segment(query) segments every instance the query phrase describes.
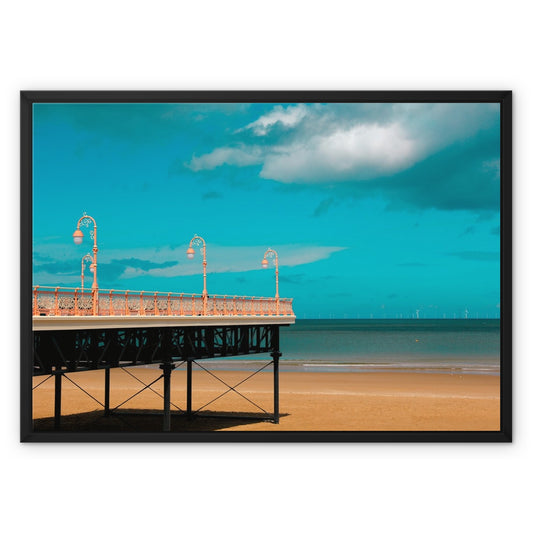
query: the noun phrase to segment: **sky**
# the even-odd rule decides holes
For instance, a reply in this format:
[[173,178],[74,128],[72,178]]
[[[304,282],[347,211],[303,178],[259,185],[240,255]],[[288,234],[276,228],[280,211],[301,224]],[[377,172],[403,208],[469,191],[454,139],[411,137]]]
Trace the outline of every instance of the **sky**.
[[[275,296],[275,270],[261,268],[262,255],[270,246],[279,256],[279,297],[292,298],[297,318],[498,318],[500,310],[500,105],[489,103],[360,103],[272,104],[244,103],[240,104],[33,104],[33,285],[80,287],[81,258],[93,248],[88,228],[82,228],[86,236],[82,245],[75,245],[71,236],[84,212],[96,220],[98,241],[98,284],[101,289],[124,289],[201,294],[203,287],[201,252],[191,261],[185,255],[191,239],[197,233],[207,242],[207,292],[222,295]],[[86,267],[85,287],[91,285],[91,274]]]

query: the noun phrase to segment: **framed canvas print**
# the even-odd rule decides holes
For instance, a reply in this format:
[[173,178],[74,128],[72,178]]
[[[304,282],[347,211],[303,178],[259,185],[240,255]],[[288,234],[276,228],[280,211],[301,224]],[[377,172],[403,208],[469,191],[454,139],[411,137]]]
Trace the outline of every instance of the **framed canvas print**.
[[511,91],[427,92],[215,92],[21,92],[21,441],[376,441],[511,441]]

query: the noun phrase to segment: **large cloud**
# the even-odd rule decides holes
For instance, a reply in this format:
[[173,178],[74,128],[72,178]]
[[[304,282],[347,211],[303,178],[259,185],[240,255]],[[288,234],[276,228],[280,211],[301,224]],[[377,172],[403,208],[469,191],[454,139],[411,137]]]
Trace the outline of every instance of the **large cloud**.
[[495,104],[322,104],[277,106],[236,131],[234,142],[193,158],[188,165],[192,171],[213,169],[222,165],[239,166],[259,165],[261,178],[288,184],[298,184],[329,187],[341,184],[336,193],[358,195],[378,192],[397,203],[402,201],[420,207],[436,207],[444,209],[497,209],[499,180],[499,107]]
[[398,123],[384,125],[376,124],[358,124],[348,129],[340,129],[326,135],[317,135],[304,142],[296,143],[265,155],[263,167],[260,173],[261,177],[284,182],[306,183],[331,181],[363,180],[392,173],[410,166],[418,158],[420,149],[415,140],[411,139],[407,131]]

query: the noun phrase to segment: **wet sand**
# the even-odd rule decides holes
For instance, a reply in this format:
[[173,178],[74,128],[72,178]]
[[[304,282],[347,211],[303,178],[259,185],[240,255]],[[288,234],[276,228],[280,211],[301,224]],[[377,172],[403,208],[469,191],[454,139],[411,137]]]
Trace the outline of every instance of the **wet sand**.
[[[180,369],[172,373],[172,431],[436,431],[498,431],[500,414],[500,377],[491,375],[365,372],[357,373],[280,372],[280,424],[248,418],[257,415],[262,416],[273,411],[273,379],[271,370],[260,372],[237,387],[236,391],[252,400],[252,404],[234,391],[223,394],[227,389],[219,380],[202,370],[196,369],[193,374],[193,409],[204,415],[233,415],[239,418],[196,417],[192,422],[182,415],[186,405],[186,373]],[[62,396],[62,431],[162,431],[163,384],[160,380],[124,404],[110,417],[103,417],[103,407],[67,379],[63,377]],[[138,380],[148,384],[162,374],[157,368],[131,368],[111,369],[111,409],[119,405],[144,387]],[[54,379],[50,378],[34,390],[33,407],[35,431],[53,430],[54,403]],[[104,370],[66,374],[103,405],[104,401]],[[249,376],[251,372],[231,371],[215,371],[216,376],[233,387]],[[45,377],[34,377],[34,386],[44,381]]]

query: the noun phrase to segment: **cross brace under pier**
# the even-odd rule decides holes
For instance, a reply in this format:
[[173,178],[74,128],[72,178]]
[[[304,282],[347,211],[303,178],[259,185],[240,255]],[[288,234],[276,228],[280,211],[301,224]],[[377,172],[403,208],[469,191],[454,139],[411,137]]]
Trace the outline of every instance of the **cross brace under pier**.
[[111,411],[109,403],[110,389],[110,368],[152,364],[158,363],[163,373],[163,431],[169,431],[171,416],[170,408],[171,374],[177,361],[185,361],[187,365],[187,416],[192,417],[192,370],[194,361],[248,354],[268,353],[272,356],[274,400],[272,422],[279,423],[279,325],[259,325],[255,326],[221,326],[148,328],[59,331],[34,331],[34,375],[55,374],[55,429],[60,430],[61,414],[61,384],[64,373],[101,369],[105,370],[104,395],[104,414],[109,415]]

